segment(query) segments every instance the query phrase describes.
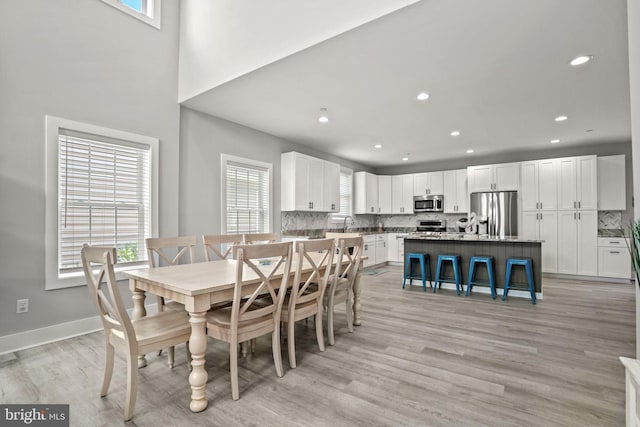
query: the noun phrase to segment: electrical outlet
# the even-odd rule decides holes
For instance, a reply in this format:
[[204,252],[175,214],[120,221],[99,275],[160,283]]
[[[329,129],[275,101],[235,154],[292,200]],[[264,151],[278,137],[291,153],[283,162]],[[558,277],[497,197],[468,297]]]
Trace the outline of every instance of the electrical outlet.
[[27,313],[29,310],[29,299],[20,299],[18,300],[17,301],[17,309],[16,313]]

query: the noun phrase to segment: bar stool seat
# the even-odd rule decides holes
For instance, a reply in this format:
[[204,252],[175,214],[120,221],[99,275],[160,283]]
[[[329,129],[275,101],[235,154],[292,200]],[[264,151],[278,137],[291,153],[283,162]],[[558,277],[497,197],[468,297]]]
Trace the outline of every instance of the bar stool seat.
[[[469,264],[466,295],[468,297],[474,285],[486,286],[490,287],[492,299],[496,299],[496,284],[495,273],[493,265],[494,261],[493,257],[489,256],[471,256]],[[488,281],[480,281],[474,280],[474,277],[476,264],[483,264],[486,266]]]
[[[402,288],[405,288],[406,280],[409,279],[409,284],[411,287],[413,279],[422,279],[423,289],[426,293],[426,279],[428,273],[428,279],[431,286],[432,280],[432,275],[430,265],[429,255],[425,253],[408,253],[406,255],[404,276]],[[414,265],[413,260],[417,260],[420,265],[420,276],[417,276],[414,270]]]
[[[434,294],[439,286],[441,287],[442,282],[452,283],[456,283],[456,292],[459,296],[462,288],[462,276],[461,271],[460,256],[456,255],[438,255],[435,281],[434,290]],[[453,279],[448,279],[443,277],[444,271],[444,262],[451,262],[453,267],[454,277]]]
[[[529,291],[532,304],[536,304],[535,288],[534,283],[532,267],[532,260],[529,258],[508,258],[507,260],[502,301],[506,300],[509,289],[525,290]],[[525,269],[527,279],[527,283],[512,283],[511,278],[512,268],[515,266],[523,266]],[[512,286],[517,285],[519,286]]]

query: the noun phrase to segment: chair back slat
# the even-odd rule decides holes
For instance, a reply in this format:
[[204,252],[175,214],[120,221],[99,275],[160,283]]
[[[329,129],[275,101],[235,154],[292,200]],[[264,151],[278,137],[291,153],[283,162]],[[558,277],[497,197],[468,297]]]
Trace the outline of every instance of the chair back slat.
[[[291,266],[292,242],[278,243],[252,245],[242,245],[237,247],[237,260],[236,281],[234,289],[234,296],[232,306],[231,325],[237,327],[238,323],[247,320],[254,320],[261,317],[267,319],[271,316],[279,316],[288,283]],[[259,284],[248,298],[242,296],[242,288],[245,275],[249,270],[253,271],[258,277]],[[266,304],[265,294],[269,296],[272,304]],[[256,306],[254,303],[259,296],[262,304]],[[277,273],[282,273],[281,279],[273,279]],[[260,262],[269,259],[269,264],[265,265]]]
[[335,273],[336,279],[338,278],[342,279],[349,278],[350,282],[354,281],[360,263],[364,244],[363,243],[363,237],[350,237],[346,238],[340,238],[338,241],[338,262],[336,266]]
[[[187,263],[193,263],[195,259],[195,254],[196,236],[178,236],[180,237],[158,238],[150,238],[146,239],[146,243],[149,267],[153,268],[165,265],[175,265],[183,261]],[[176,251],[175,255],[170,254],[171,251]]]
[[233,259],[235,256],[234,250],[236,246],[243,243],[245,237],[241,234],[230,234],[226,235],[203,235],[202,240],[204,247],[205,257],[207,261],[216,259],[227,260],[231,254]]
[[135,341],[135,333],[130,319],[127,313],[118,288],[113,265],[116,263],[116,249],[112,247],[92,247],[85,244],[81,251],[81,256],[85,277],[94,302],[99,313],[106,335],[114,331],[118,331],[128,339]]
[[[318,240],[298,241],[296,244],[297,261],[296,272],[290,298],[290,307],[294,308],[296,304],[303,304],[321,298],[324,294],[331,271],[331,266],[335,251],[335,239],[320,239]],[[311,268],[311,272],[305,281],[302,281],[302,272],[306,262]],[[312,253],[320,253],[320,260],[318,261],[311,256]],[[318,286],[311,286],[316,283]]]

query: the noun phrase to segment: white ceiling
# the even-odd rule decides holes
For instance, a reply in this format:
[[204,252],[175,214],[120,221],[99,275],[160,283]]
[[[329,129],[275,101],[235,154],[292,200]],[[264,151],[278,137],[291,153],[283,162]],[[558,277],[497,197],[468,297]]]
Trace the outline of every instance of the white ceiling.
[[[626,9],[626,0],[423,0],[417,3],[235,79],[188,100],[182,105],[373,167],[407,164],[400,159],[409,152],[409,163],[422,163],[465,156],[484,156],[499,152],[550,148],[550,140],[558,138],[561,146],[631,141]],[[594,54],[594,61],[579,67],[570,67],[567,61],[579,54]],[[317,121],[321,107],[327,108],[330,121],[324,125]],[[417,93],[424,90],[432,96],[423,103],[416,100]],[[555,122],[553,118],[561,114],[570,117],[566,122]],[[449,136],[454,129],[462,132],[458,138]],[[374,149],[373,144],[383,144],[383,149]],[[465,154],[466,149],[475,149],[474,154]]]

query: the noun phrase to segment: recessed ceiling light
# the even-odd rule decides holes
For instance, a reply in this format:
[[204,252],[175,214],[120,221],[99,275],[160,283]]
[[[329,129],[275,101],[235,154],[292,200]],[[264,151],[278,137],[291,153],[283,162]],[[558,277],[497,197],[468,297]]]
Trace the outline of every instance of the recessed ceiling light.
[[381,144],[377,144],[373,146],[375,147],[374,148],[378,149],[382,148],[382,145]]
[[577,66],[582,65],[590,61],[593,57],[593,55],[581,55],[574,58],[570,61],[570,65],[573,66]]
[[551,144],[555,144],[560,142],[560,140],[558,139],[554,139],[550,141]]
[[562,116],[557,116],[554,120],[557,122],[559,122],[567,120],[568,118],[567,116],[561,115]]
[[418,94],[416,98],[417,98],[417,100],[423,101],[429,99],[430,95],[429,94],[425,92],[422,92]]
[[407,161],[410,159],[408,157],[404,157],[403,156],[402,161]]
[[474,150],[472,149],[467,149],[466,152],[468,154],[470,154],[474,152]]
[[450,134],[450,135],[456,137],[454,136],[459,136],[460,134],[460,132],[458,131],[452,131]]
[[327,113],[327,109],[325,108],[321,108],[320,111],[320,115],[318,119],[319,122],[322,123],[327,123],[329,120]]

